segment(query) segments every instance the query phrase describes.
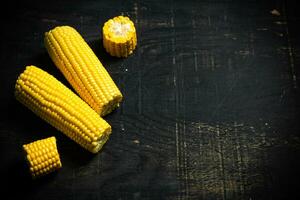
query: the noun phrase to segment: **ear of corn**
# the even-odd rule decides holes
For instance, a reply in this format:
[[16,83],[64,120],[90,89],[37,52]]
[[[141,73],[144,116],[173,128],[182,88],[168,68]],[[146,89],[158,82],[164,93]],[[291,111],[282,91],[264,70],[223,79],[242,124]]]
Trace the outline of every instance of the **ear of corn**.
[[134,23],[127,17],[122,16],[118,16],[111,19],[106,22],[103,27],[103,44],[106,50],[110,55],[118,57],[127,57],[131,54],[132,54],[137,44],[136,29],[135,31]]
[[57,27],[45,33],[44,42],[50,56],[56,65],[79,95],[85,101],[99,114],[103,116],[111,112],[114,108],[118,107],[122,99],[122,95],[121,93],[110,76],[99,60],[88,45],[80,35],[74,28],[67,26],[60,26],[62,27]]
[[59,154],[57,149],[55,137],[49,137],[49,138],[38,140],[34,142],[27,144],[23,145],[23,148],[26,154],[27,163],[28,163],[31,175],[34,178],[47,174],[56,170],[62,167]]
[[16,83],[15,92],[16,99],[18,100],[30,109],[36,114],[55,127],[76,142],[91,152],[95,153],[99,151],[108,138],[111,131],[111,126],[105,121],[90,107],[74,93],[52,76],[46,72],[34,66],[28,66],[24,72],[19,77]]

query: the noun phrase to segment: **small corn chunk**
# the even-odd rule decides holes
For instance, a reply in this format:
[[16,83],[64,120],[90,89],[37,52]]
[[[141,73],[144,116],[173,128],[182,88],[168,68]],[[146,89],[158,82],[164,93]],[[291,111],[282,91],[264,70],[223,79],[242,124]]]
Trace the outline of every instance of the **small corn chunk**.
[[114,82],[108,73],[92,50],[77,31],[73,28],[68,26],[59,26],[45,33],[44,42],[50,56],[55,64],[63,74],[82,99],[88,103],[97,113],[103,116],[109,113],[114,109],[119,106],[119,104],[122,100],[122,95]]
[[40,176],[45,175],[58,169],[62,167],[62,166],[56,144],[56,138],[54,137],[49,137],[49,138],[38,140],[34,142],[27,144],[23,145],[23,148],[26,154],[26,156],[27,162],[29,166],[30,172],[33,178],[39,177]]
[[136,29],[135,31],[134,23],[127,17],[122,16],[118,16],[111,19],[110,19],[104,24],[103,29],[103,44],[106,50],[110,55],[118,57],[127,57],[131,54],[132,54],[134,49],[136,48],[137,42]]
[[74,93],[51,75],[44,71],[34,66],[28,66],[24,72],[19,77],[15,86],[15,95],[16,99],[33,111],[37,115],[59,130],[86,149],[93,153],[97,153],[102,147],[107,140],[111,132],[111,126],[104,120],[87,104]]

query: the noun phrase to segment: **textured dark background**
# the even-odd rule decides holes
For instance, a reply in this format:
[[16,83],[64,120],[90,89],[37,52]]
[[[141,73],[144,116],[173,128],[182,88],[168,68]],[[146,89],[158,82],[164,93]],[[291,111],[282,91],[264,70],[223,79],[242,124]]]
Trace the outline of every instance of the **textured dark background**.
[[[239,199],[243,200],[270,199],[291,199],[292,195],[300,195],[298,190],[300,149],[299,98],[300,31],[296,29],[300,21],[296,1],[285,0],[263,1],[246,0],[240,1],[219,0],[151,1],[142,0],[86,1],[30,1],[2,6],[0,87],[1,91],[0,112],[1,191],[8,193],[9,197],[19,196],[23,199],[171,199]],[[70,25],[76,28],[91,46],[119,86],[125,98],[120,108],[105,118],[113,126],[113,133],[102,151],[95,155],[90,154],[29,111],[14,99],[13,94],[15,80],[28,64],[33,64],[47,71],[69,86],[47,55],[43,42],[43,33],[58,25]],[[58,172],[35,181],[31,180],[22,154],[22,144],[53,135],[57,137],[63,168]],[[138,36],[138,47],[132,56],[126,59],[111,58],[103,49],[101,41],[101,28],[105,21],[120,14],[128,16],[135,22]],[[280,15],[270,14],[273,9],[279,10]]]

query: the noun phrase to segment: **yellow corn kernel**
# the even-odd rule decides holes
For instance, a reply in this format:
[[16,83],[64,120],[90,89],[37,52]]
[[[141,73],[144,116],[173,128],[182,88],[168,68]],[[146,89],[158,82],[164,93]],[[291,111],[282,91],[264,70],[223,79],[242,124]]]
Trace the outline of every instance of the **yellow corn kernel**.
[[[62,167],[62,166],[57,148],[56,144],[56,140],[55,137],[49,137],[49,138],[38,140],[34,142],[27,144],[23,145],[23,148],[26,154],[27,163],[28,163],[31,175],[34,178],[47,174],[58,169]],[[52,158],[55,158],[57,165],[53,165],[51,161]],[[41,153],[39,157],[35,156],[37,152]]]
[[45,33],[44,41],[48,52],[53,61],[69,82],[82,99],[88,103],[97,113],[103,116],[109,113],[119,105],[123,98],[121,93],[112,79],[97,57],[92,50],[77,31],[73,28],[68,26],[59,26]]
[[[43,119],[59,130],[86,149],[93,153],[97,153],[102,147],[107,140],[111,132],[111,126],[104,120],[87,104],[74,93],[51,75],[44,71],[34,66],[27,66],[25,71],[19,76],[15,86],[15,97],[22,103]],[[39,157],[47,152],[47,148],[43,149],[39,151],[35,151],[34,148],[38,149],[39,146],[31,145],[34,146],[27,151],[32,151],[32,157]],[[48,149],[52,149],[51,145]],[[40,162],[37,158],[36,160]]]
[[118,16],[111,19],[109,20],[104,24],[103,29],[103,44],[106,50],[110,55],[118,57],[127,57],[131,54],[132,54],[134,49],[136,48],[137,42],[136,29],[135,31],[134,23],[127,17],[122,16]]

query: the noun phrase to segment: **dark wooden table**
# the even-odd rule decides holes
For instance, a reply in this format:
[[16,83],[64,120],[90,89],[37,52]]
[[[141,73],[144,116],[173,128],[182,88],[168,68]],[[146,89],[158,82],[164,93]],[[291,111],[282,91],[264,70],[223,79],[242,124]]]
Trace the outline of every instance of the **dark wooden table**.
[[[140,0],[122,1],[83,1],[75,0],[56,3],[51,1],[19,3],[10,2],[3,10],[8,10],[10,14],[3,14],[1,33],[1,85],[0,112],[1,194],[6,193],[11,197],[18,196],[22,199],[89,199],[236,199],[243,200],[272,199],[290,199],[293,194],[299,196],[298,180],[300,166],[299,162],[300,154],[299,96],[300,32],[297,28],[300,22],[296,1],[281,0],[267,1],[239,0],[233,1],[224,0],[144,1]],[[58,25],[69,25],[75,27],[89,43],[122,91],[125,98],[120,108],[105,118],[113,126],[113,133],[102,151],[95,155],[88,153],[65,136],[37,117],[14,99],[13,92],[16,79],[26,66],[32,64],[46,70],[68,86],[70,86],[56,68],[47,54],[43,42],[43,33]],[[104,21],[121,14],[128,16],[135,22],[138,35],[138,47],[132,56],[126,59],[111,58],[104,50],[101,41],[101,29]],[[53,135],[57,136],[63,167],[59,172],[34,181],[29,176],[22,149],[22,144]]]

